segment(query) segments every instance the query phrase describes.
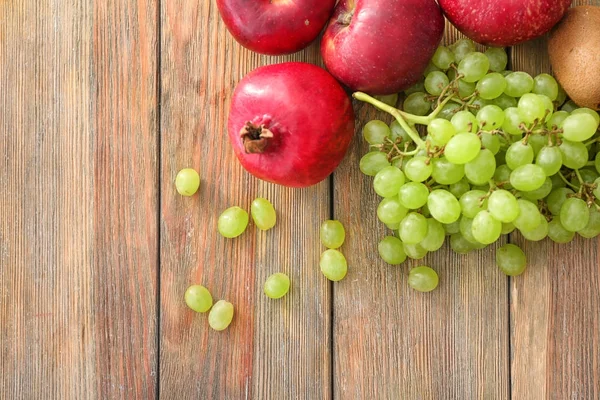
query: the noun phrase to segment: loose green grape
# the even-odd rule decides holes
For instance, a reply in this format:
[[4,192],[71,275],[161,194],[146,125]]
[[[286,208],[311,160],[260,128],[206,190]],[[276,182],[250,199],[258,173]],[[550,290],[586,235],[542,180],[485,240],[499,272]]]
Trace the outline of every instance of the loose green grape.
[[595,111],[589,108],[578,108],[574,110],[573,110],[571,114],[577,115],[578,114],[587,114],[593,117],[596,123],[596,125],[600,124],[600,115]]
[[473,236],[472,227],[473,220],[474,219],[463,216],[460,220],[460,232],[466,240],[470,242],[475,244],[479,243],[475,237]]
[[427,234],[423,240],[419,243],[425,250],[430,251],[436,251],[441,248],[444,242],[445,238],[445,230],[443,225],[439,222],[432,218],[428,218],[427,221],[428,227]]
[[597,237],[600,233],[600,213],[595,206],[590,209],[590,213],[589,220],[587,226],[583,229],[578,231],[579,235],[585,238],[592,238]]
[[217,331],[221,331],[226,329],[232,321],[234,314],[234,308],[232,304],[224,300],[220,300],[214,304],[209,314],[208,319],[209,324],[211,328]]
[[418,260],[423,258],[427,255],[428,251],[423,248],[420,244],[413,244],[403,243],[403,246],[404,250],[408,257],[414,260]]
[[540,166],[544,171],[547,176],[551,176],[557,173],[561,169],[562,165],[562,156],[561,152],[559,148],[555,146],[549,147],[545,146],[541,148],[536,157],[536,165]]
[[516,99],[503,93],[501,95],[494,99],[494,105],[498,105],[501,109],[505,110],[512,107],[517,107],[518,104]]
[[532,90],[533,93],[547,96],[552,101],[556,100],[558,93],[558,84],[552,76],[548,74],[538,74],[534,79],[534,86]]
[[375,176],[373,183],[374,190],[380,197],[393,197],[397,195],[401,186],[405,183],[405,175],[400,169],[394,166],[388,166],[379,171]]
[[538,209],[536,205],[530,202],[525,200],[521,199],[517,200],[519,211],[518,216],[513,222],[514,226],[521,231],[533,231],[540,225],[541,221],[541,214]]
[[376,99],[390,106],[395,107],[397,103],[398,99],[398,95],[399,94],[395,93],[394,94],[386,95],[380,95],[374,96]]
[[524,72],[512,72],[505,77],[507,84],[505,90],[505,94],[512,97],[518,98],[528,93],[533,89],[534,85],[534,79],[528,74]]
[[442,92],[445,87],[449,84],[449,80],[445,73],[440,71],[433,71],[428,74],[424,82],[426,91],[430,94],[435,96],[439,96]]
[[544,170],[539,166],[532,164],[527,164],[519,167],[512,172],[510,176],[510,184],[516,189],[522,191],[532,191],[538,189],[544,184],[546,177]]
[[567,198],[574,193],[571,189],[563,187],[559,188],[553,190],[547,197],[546,201],[548,208],[552,215],[557,216],[559,215],[562,207]]
[[[478,129],[478,122],[475,116],[471,112],[467,111],[458,111],[452,118],[450,122],[456,130],[452,136],[458,132],[469,132],[476,133]],[[431,126],[431,123],[428,130]],[[431,122],[433,123],[435,120]]]
[[429,189],[424,184],[415,182],[409,182],[404,185],[400,188],[398,197],[401,205],[408,209],[419,209],[427,203],[427,199],[429,195]]
[[466,254],[475,249],[475,245],[467,240],[459,233],[455,233],[451,235],[450,240],[451,249],[456,253],[461,254]]
[[485,244],[490,244],[496,241],[500,237],[502,229],[502,223],[491,215],[488,211],[480,211],[473,220],[472,227],[472,232],[475,239],[479,242]]
[[456,130],[451,122],[441,118],[437,118],[432,120],[428,126],[427,129],[429,137],[434,145],[439,146],[444,146],[450,139],[450,138],[456,134]]
[[493,153],[487,149],[482,149],[476,157],[476,158],[464,165],[464,171],[465,175],[470,182],[476,185],[486,183],[493,177],[496,167],[496,161]]
[[520,276],[525,270],[527,265],[525,253],[517,246],[513,244],[505,244],[496,250],[496,262],[501,271],[508,276]]
[[431,175],[436,182],[440,184],[447,185],[453,184],[458,182],[462,179],[465,174],[465,169],[464,165],[460,165],[449,162],[444,156],[440,158],[436,158],[432,160],[432,164],[433,168]]
[[562,124],[563,134],[564,138],[574,142],[582,142],[587,140],[593,136],[598,128],[598,124],[594,118],[591,115],[583,113],[579,113],[577,114],[572,114],[565,119]]
[[391,135],[391,131],[389,126],[385,122],[378,120],[371,120],[365,124],[362,131],[364,139],[370,144],[380,144],[384,142],[387,137],[388,139]]
[[476,88],[479,92],[479,96],[484,99],[490,100],[498,98],[504,91],[507,85],[506,80],[502,75],[496,72],[494,72],[486,75],[477,82]]
[[504,110],[504,120],[502,126],[502,130],[511,135],[517,135],[522,136],[523,132],[520,125],[524,123],[523,117],[517,107],[510,107]]
[[459,202],[461,209],[463,215],[469,218],[473,218],[481,211],[487,209],[488,201],[486,197],[486,192],[479,190],[472,190],[467,192],[461,196]]
[[546,116],[546,106],[544,101],[538,95],[531,93],[527,93],[520,98],[518,102],[518,109],[524,120],[528,124],[530,124],[537,120],[540,121]]
[[450,184],[448,189],[450,193],[452,193],[457,199],[459,198],[465,193],[470,190],[470,185],[467,180],[464,178],[458,182],[454,184]]
[[432,57],[431,62],[438,68],[442,70],[448,70],[455,59],[454,53],[448,48],[444,46],[439,46]]
[[504,48],[499,48],[491,47],[486,50],[484,54],[488,57],[490,65],[490,70],[495,72],[499,72],[504,71],[506,67],[508,62],[508,57]]
[[386,154],[378,151],[374,151],[366,154],[362,157],[359,163],[359,167],[362,173],[369,176],[374,176],[381,170],[386,167],[390,165]]
[[580,142],[574,142],[567,140],[563,140],[559,147],[562,154],[562,161],[565,166],[572,169],[580,169],[584,167],[587,163],[589,156],[588,150],[584,144]]
[[400,224],[399,232],[400,238],[403,243],[410,244],[416,244],[422,241],[426,237],[428,230],[428,224],[426,219],[423,215],[413,212],[411,212],[404,218]]
[[466,56],[476,50],[474,42],[468,39],[459,39],[449,47],[454,54],[456,63],[460,63]]
[[482,53],[478,52],[473,52],[466,55],[459,63],[458,68],[458,72],[463,75],[463,79],[467,82],[475,82],[481,79],[488,72],[490,65],[489,59]]
[[452,137],[445,147],[444,154],[449,161],[455,164],[465,164],[476,158],[481,148],[481,142],[479,138],[476,134],[463,132]]
[[439,282],[439,278],[437,274],[434,270],[429,267],[425,266],[421,266],[414,268],[409,272],[409,276],[408,281],[410,287],[420,292],[429,292],[433,290],[437,287]]
[[263,290],[267,297],[274,299],[278,299],[286,295],[290,288],[290,281],[289,277],[285,274],[281,273],[275,273],[268,277],[264,284]]
[[534,152],[532,146],[528,143],[526,144],[521,141],[519,141],[512,144],[507,150],[505,158],[507,166],[513,170],[523,165],[530,164],[533,162],[534,156]]
[[406,215],[408,211],[407,208],[402,205],[398,197],[390,197],[388,198],[384,198],[379,204],[377,211],[377,215],[380,221],[386,224],[393,224],[398,223],[403,220]]
[[252,202],[251,207],[251,215],[256,226],[261,230],[266,230],[270,229],[274,227],[276,223],[276,213],[274,208],[272,204],[267,199],[263,198],[257,198]]
[[559,219],[555,217],[548,225],[548,237],[552,240],[557,243],[567,243],[573,240],[575,233],[567,230],[563,227]]
[[404,250],[403,244],[400,239],[393,236],[387,236],[379,242],[378,247],[378,251],[382,259],[387,263],[393,265],[397,265],[401,264],[406,260],[407,256]]
[[503,110],[499,107],[494,105],[489,105],[482,107],[478,112],[476,117],[481,127],[488,131],[490,131],[501,128],[504,124],[505,114]]
[[547,177],[544,182],[539,188],[532,191],[522,192],[522,197],[527,200],[534,201],[540,200],[544,198],[550,194],[552,190],[552,183],[551,179]]
[[496,190],[488,197],[488,210],[493,217],[501,222],[508,223],[513,222],[519,215],[520,208],[516,198],[513,194],[505,190]]
[[422,182],[428,179],[431,175],[433,168],[427,157],[421,156],[416,156],[407,162],[404,172],[407,178],[414,182]]
[[322,244],[326,247],[330,249],[336,249],[342,246],[345,240],[345,230],[343,225],[340,221],[336,220],[326,220],[321,224],[320,231],[320,237]]
[[211,308],[213,304],[213,300],[211,294],[205,286],[199,285],[193,285],[188,287],[184,295],[185,301],[188,307],[193,310],[197,312],[202,313],[207,312]]
[[433,218],[442,223],[447,224],[451,223],[459,219],[461,212],[459,201],[449,192],[441,189],[437,189],[430,192],[427,202],[428,208]]
[[576,232],[585,228],[589,221],[589,216],[590,216],[588,207],[585,201],[578,198],[573,197],[565,200],[561,208],[559,216],[560,222],[564,229],[571,232]]
[[426,115],[430,112],[431,106],[431,102],[427,99],[428,95],[422,92],[416,92],[411,94],[404,100],[403,107],[404,111],[418,116],[422,116]]
[[198,172],[191,168],[186,168],[179,171],[176,177],[175,182],[176,188],[179,194],[183,196],[190,196],[194,195],[197,191],[200,185],[200,178]]
[[221,235],[227,238],[234,238],[242,234],[245,230],[249,221],[249,216],[247,212],[239,207],[235,206],[227,209],[219,216],[218,223],[218,230]]
[[340,281],[346,276],[347,272],[347,263],[346,259],[342,253],[337,250],[333,249],[329,249],[321,254],[320,261],[320,268],[322,272],[329,280],[334,281]]

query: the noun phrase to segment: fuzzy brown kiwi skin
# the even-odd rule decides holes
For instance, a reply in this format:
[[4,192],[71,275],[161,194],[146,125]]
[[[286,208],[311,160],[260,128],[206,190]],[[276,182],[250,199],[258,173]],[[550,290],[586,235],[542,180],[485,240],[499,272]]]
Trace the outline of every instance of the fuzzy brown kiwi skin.
[[596,110],[600,110],[600,6],[578,6],[569,10],[561,22],[552,30],[548,44],[550,59],[555,76],[572,100],[581,107],[586,107]]

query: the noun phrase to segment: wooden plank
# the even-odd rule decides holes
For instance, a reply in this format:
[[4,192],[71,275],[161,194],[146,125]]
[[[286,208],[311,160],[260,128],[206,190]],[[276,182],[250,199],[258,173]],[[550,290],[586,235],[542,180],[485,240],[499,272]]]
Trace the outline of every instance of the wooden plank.
[[[320,273],[318,265],[320,249],[318,231],[321,221],[329,217],[329,185],[327,181],[309,189],[292,190],[261,182],[244,172],[235,157],[226,137],[226,122],[228,107],[235,84],[248,72],[260,65],[289,60],[319,61],[318,45],[292,56],[275,58],[260,56],[243,49],[232,39],[220,19],[214,2],[192,2],[176,0],[163,2],[161,13],[162,27],[162,113],[161,294],[161,336],[160,393],[168,398],[214,398],[233,399],[256,398],[300,398],[325,399],[330,397],[330,286]],[[261,233],[251,224],[244,235],[234,240],[221,238],[216,229],[217,218],[223,209],[235,205],[248,209],[252,200],[259,196],[270,198],[278,213],[278,223],[273,230]],[[185,289],[195,282],[209,287],[215,300],[226,299],[235,305],[235,316],[232,325],[223,333],[209,329],[206,316],[188,310],[183,301]],[[184,167],[193,167],[200,171],[202,182],[198,195],[184,199],[175,192],[173,182],[177,172]],[[263,281],[271,274],[278,271],[288,273],[292,281],[292,291],[281,301],[268,300],[262,292]]]
[[[494,250],[488,249],[464,256],[453,254],[448,245],[421,261],[393,267],[380,260],[376,243],[388,233],[375,217],[378,198],[372,188],[372,178],[362,176],[357,167],[360,158],[368,149],[360,134],[362,123],[375,118],[390,120],[369,106],[357,104],[360,121],[352,150],[334,177],[334,213],[347,228],[347,240],[342,249],[349,262],[348,278],[334,286],[334,397],[358,399],[505,399],[509,395],[508,344],[508,293],[507,280],[494,265]],[[423,294],[414,291],[406,284],[410,266],[429,265],[440,275],[440,285],[433,293]],[[455,30],[448,28],[445,41],[452,44],[459,36]]]
[[153,398],[156,390],[156,296],[157,257],[156,90],[156,3],[149,1],[97,1],[52,0],[41,2],[17,1],[0,2],[0,180],[0,352],[0,399]]
[[[568,245],[553,244],[549,239],[538,243],[527,242],[520,234],[511,235],[511,240],[523,248],[528,257],[528,269],[522,277],[511,280],[512,397],[516,399],[537,399],[542,398],[565,399],[594,399],[600,397],[600,357],[598,327],[600,323],[600,262],[598,256],[598,241],[578,238]],[[514,48],[512,61],[515,70],[522,70],[534,75],[543,72],[551,73],[551,69],[546,48],[546,37]],[[600,0],[575,1],[572,5],[591,4],[600,6]]]

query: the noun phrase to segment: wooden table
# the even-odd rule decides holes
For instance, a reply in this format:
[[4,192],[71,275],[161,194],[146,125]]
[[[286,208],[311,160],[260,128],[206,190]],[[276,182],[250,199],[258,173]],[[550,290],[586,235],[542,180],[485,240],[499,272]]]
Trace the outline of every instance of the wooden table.
[[[522,245],[531,260],[526,274],[513,280],[502,275],[495,266],[493,249],[458,257],[446,247],[426,260],[442,277],[438,290],[429,294],[416,293],[407,286],[408,265],[392,267],[382,263],[375,246],[385,232],[375,216],[377,201],[370,179],[361,175],[356,164],[367,148],[358,134],[346,159],[331,179],[309,189],[291,190],[258,181],[242,170],[225,137],[225,122],[233,87],[245,74],[260,65],[295,59],[321,64],[318,45],[288,57],[262,57],[240,47],[225,30],[213,0],[0,0],[0,399],[234,399],[600,399],[600,276],[597,241],[577,239],[569,245],[528,244],[516,233],[504,240]],[[272,199],[280,218],[274,230],[264,233],[251,226],[241,238],[226,241],[216,233],[216,218],[223,209],[236,204],[246,208],[257,195]],[[348,233],[343,250],[351,266],[346,280],[331,285],[319,272],[319,224],[332,216],[344,222]],[[193,313],[183,303],[183,292],[192,282],[207,285],[216,299],[233,301],[237,313],[229,330],[219,333],[209,329],[206,316]],[[512,68],[533,73],[550,71],[544,39],[511,49]],[[177,195],[173,182],[178,169],[191,166],[201,171],[202,188],[192,199]],[[280,301],[269,300],[261,293],[265,277],[279,270],[290,274],[293,284],[290,294]],[[367,106],[355,104],[360,122],[382,116]],[[459,36],[449,27],[445,40],[452,41]],[[573,2],[600,5],[599,0]]]

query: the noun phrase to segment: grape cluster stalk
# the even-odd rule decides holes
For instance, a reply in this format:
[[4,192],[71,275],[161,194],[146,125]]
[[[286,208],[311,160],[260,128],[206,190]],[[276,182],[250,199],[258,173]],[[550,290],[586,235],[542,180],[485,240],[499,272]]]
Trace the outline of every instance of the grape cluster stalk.
[[[575,105],[551,75],[541,74],[533,77],[524,72],[506,70],[508,56],[503,49],[493,48],[478,53],[473,42],[463,38],[448,47],[439,46],[421,81],[404,92],[402,108],[395,108],[398,96],[373,97],[361,92],[354,93],[354,97],[392,115],[394,119],[390,125],[378,120],[369,121],[363,128],[363,135],[371,150],[360,159],[360,171],[373,178],[374,191],[382,198],[377,209],[377,217],[393,232],[379,242],[379,252],[383,260],[395,266],[408,259],[422,259],[429,252],[437,251],[448,240],[453,251],[463,254],[486,247],[516,229],[529,241],[539,241],[547,237],[558,243],[570,242],[577,234],[585,238],[594,238],[600,234],[600,148],[599,115],[595,111]],[[496,255],[500,269],[508,275],[520,275],[525,268],[525,256],[517,246],[509,245]],[[418,134],[418,125],[426,126],[426,133]]]

